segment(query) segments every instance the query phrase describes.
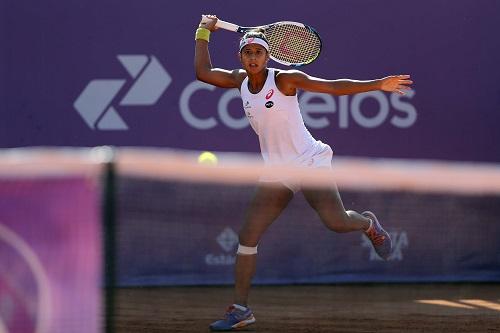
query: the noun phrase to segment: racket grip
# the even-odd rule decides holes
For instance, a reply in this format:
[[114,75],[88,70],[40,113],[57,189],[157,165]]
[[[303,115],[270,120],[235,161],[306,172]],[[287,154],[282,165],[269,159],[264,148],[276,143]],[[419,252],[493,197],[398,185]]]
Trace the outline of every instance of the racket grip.
[[[218,19],[218,20],[215,26],[218,28],[220,28],[231,31],[237,32],[239,27],[235,24],[234,24]],[[206,15],[202,15],[202,23],[206,23],[210,21],[210,20]]]

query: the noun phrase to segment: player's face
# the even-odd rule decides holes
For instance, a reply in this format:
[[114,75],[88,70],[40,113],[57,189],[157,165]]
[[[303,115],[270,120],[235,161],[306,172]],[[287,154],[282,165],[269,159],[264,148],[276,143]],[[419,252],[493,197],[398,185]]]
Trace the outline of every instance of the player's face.
[[245,70],[250,73],[258,73],[266,68],[269,57],[268,53],[264,47],[258,44],[250,44],[245,46],[242,50],[240,54],[240,60]]

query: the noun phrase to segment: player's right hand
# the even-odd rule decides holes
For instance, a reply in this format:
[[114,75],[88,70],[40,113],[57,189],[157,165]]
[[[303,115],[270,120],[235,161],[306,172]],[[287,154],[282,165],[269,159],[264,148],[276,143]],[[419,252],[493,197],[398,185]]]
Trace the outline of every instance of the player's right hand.
[[215,25],[218,19],[216,15],[204,15],[210,20],[208,21],[204,20],[202,15],[202,19],[200,22],[199,27],[201,28],[205,28],[211,31],[212,32],[218,29]]

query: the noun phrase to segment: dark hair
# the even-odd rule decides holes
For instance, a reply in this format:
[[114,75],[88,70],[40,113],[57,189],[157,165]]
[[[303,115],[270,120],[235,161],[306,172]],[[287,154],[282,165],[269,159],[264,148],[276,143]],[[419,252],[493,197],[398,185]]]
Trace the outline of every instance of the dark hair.
[[240,41],[247,38],[251,37],[258,38],[262,39],[268,43],[268,41],[264,33],[264,29],[259,28],[257,29],[253,29],[248,31],[241,37]]
[[258,28],[260,29],[253,29],[248,31],[240,38],[239,42],[241,43],[241,41],[247,38],[258,38],[264,40],[268,45],[269,43],[264,33],[264,29]]

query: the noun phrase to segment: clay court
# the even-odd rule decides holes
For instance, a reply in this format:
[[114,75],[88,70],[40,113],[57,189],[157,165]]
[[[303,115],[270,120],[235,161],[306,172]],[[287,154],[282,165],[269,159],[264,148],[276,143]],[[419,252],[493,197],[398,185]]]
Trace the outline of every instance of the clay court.
[[[253,289],[250,300],[257,322],[242,331],[263,333],[280,332],[295,333],[354,332],[500,332],[500,284],[384,284],[382,285],[332,285],[310,286],[258,286]],[[208,332],[208,324],[221,316],[231,297],[232,289],[228,287],[174,287],[170,288],[142,288],[120,289],[117,294],[116,321],[116,332],[122,333],[199,332]]]

